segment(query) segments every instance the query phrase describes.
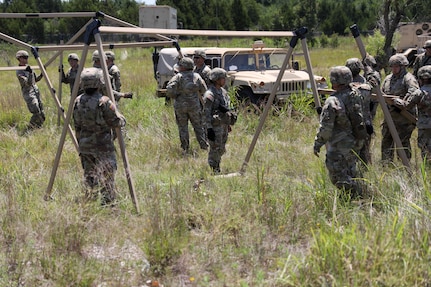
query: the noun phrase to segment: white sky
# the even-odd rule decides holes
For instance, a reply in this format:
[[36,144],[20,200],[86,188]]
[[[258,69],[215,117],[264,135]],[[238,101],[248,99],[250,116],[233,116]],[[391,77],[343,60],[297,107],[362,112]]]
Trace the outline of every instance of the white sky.
[[145,5],[155,5],[156,0],[138,0],[137,2],[141,4],[144,4],[145,2]]

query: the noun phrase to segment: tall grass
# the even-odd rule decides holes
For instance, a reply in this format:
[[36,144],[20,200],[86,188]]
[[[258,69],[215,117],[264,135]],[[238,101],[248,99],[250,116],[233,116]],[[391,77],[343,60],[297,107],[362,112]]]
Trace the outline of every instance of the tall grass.
[[[154,96],[155,89],[151,61],[152,49],[127,49],[127,55],[117,61],[121,68],[124,91],[134,91],[134,99],[120,101],[120,109],[127,119],[126,147],[141,213],[136,215],[130,199],[124,170],[119,154],[117,175],[118,205],[114,208],[101,208],[98,202],[83,202],[82,197],[82,171],[77,153],[68,135],[66,140],[54,184],[53,202],[43,200],[52,171],[62,129],[57,123],[57,110],[44,82],[39,83],[46,108],[47,121],[43,129],[20,135],[30,116],[20,95],[17,81],[13,72],[2,72],[0,128],[0,186],[1,242],[0,286],[144,286],[148,280],[157,280],[165,286],[427,286],[430,281],[430,212],[429,167],[423,165],[413,137],[414,155],[411,172],[407,172],[400,162],[386,168],[379,164],[380,133],[377,127],[383,119],[380,110],[375,123],[377,133],[373,141],[373,163],[363,176],[370,188],[364,200],[357,202],[346,201],[330,182],[324,163],[324,151],[319,159],[312,152],[313,139],[318,125],[318,119],[309,102],[302,97],[293,98],[268,117],[243,176],[221,178],[212,176],[207,163],[207,154],[200,149],[191,131],[192,156],[182,156],[172,107]],[[240,110],[238,121],[230,134],[226,153],[222,159],[221,168],[224,173],[239,171],[259,122],[259,116]],[[352,38],[339,38],[339,48],[316,48],[309,51],[316,74],[327,75],[329,66],[344,64],[346,58],[359,55]],[[52,84],[58,82],[57,68],[47,67]],[[63,86],[63,106],[68,107],[68,86]],[[216,45],[211,43],[192,42],[197,46]],[[125,50],[117,50],[116,55],[126,55]],[[41,54],[41,60],[50,56]]]

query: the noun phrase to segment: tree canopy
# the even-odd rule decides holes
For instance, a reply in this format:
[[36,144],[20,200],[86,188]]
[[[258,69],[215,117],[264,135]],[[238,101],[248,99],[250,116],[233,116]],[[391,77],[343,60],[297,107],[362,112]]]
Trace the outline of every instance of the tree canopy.
[[[304,26],[313,32],[323,33],[329,36],[333,34],[344,35],[349,33],[348,27],[355,23],[360,27],[361,31],[380,29],[384,34],[389,33],[388,41],[390,46],[393,32],[399,21],[425,21],[430,20],[431,4],[425,1],[413,0],[157,0],[156,5],[168,5],[176,8],[178,21],[184,29],[254,30],[292,30]],[[3,13],[20,12],[30,12],[34,13],[45,12],[93,12],[100,11],[135,25],[139,25],[139,6],[146,3],[139,3],[134,0],[70,0],[66,1],[56,0],[5,0],[0,3],[0,8]],[[53,42],[61,35],[74,35],[89,19],[69,18],[47,20],[39,19],[0,19],[1,32],[26,41],[32,41],[40,43]]]

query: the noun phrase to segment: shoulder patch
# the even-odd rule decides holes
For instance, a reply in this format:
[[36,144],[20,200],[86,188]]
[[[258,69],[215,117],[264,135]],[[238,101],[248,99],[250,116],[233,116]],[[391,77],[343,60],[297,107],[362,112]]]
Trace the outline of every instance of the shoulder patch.
[[211,101],[212,103],[214,101],[214,97],[213,93],[207,93],[205,96],[205,98]]

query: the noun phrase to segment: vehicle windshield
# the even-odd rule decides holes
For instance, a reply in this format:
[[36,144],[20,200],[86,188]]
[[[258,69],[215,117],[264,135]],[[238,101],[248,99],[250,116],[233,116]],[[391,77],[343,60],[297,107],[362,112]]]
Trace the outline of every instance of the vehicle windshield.
[[252,51],[248,53],[240,53],[226,54],[223,68],[228,71],[246,71],[269,70],[278,70],[282,65],[286,56],[286,53],[256,53]]

